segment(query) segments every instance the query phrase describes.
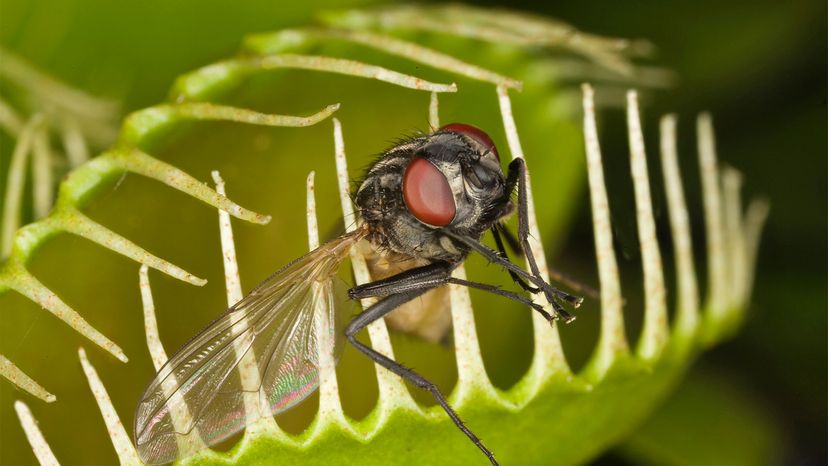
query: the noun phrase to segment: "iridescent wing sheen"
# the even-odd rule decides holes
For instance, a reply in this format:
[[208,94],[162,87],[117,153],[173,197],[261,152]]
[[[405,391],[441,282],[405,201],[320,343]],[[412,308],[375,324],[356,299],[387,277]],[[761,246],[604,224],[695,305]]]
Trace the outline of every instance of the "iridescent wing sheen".
[[301,401],[318,387],[320,372],[320,334],[329,345],[335,341],[335,349],[340,348],[341,327],[337,322],[348,297],[336,273],[351,247],[362,236],[357,233],[344,236],[323,245],[279,270],[215,320],[169,359],[146,389],[136,410],[134,440],[142,460],[150,464],[166,463],[191,454],[200,448],[220,442],[260,417],[284,411]]

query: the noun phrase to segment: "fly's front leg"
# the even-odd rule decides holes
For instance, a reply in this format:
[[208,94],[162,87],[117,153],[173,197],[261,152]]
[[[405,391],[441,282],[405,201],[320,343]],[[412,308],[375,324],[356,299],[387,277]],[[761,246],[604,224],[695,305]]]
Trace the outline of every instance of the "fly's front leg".
[[[510,163],[507,178],[507,189],[513,189],[516,185],[518,193],[518,238],[523,249],[533,275],[540,278],[540,271],[528,240],[529,234],[528,211],[528,197],[526,183],[527,176],[525,162],[522,158],[517,158]],[[557,289],[552,290],[545,288],[544,293],[557,312],[568,322],[575,319],[559,305],[555,298],[560,298],[577,307],[582,303],[583,299],[569,294]]]
[[[437,386],[414,371],[404,366],[358,341],[355,335],[364,328],[410,300],[415,299],[436,286],[429,286],[389,295],[373,305],[357,316],[346,326],[345,333],[348,341],[358,350],[373,360],[373,361],[420,388],[429,391],[455,424],[489,459],[494,466],[498,464],[492,452],[484,446],[480,439],[465,425],[440,391]],[[393,285],[393,280],[389,284],[387,279],[385,285]]]
[[[513,272],[518,276],[535,285],[543,290],[545,294],[559,295],[558,294],[568,295],[551,285],[538,276],[530,273],[505,258],[497,251],[490,248],[478,240],[465,236],[454,233],[446,229],[444,233],[452,239],[467,246],[472,250],[476,251],[491,262],[499,265],[503,267],[508,271]],[[555,301],[552,306],[557,306],[556,311],[561,305]]]
[[[584,294],[596,300],[600,298],[599,293],[595,288],[580,282],[570,277],[551,266],[547,264],[547,272],[552,280],[562,283],[571,289],[579,293]],[[516,254],[523,255],[522,247],[519,241],[505,225],[498,223],[493,228],[492,232],[499,251],[507,258],[503,242],[500,237],[502,235],[505,242]],[[521,287],[530,292],[540,292],[527,289],[521,283]]]
[[[491,230],[494,239],[499,253],[503,258],[508,260],[509,258],[500,235],[500,228],[502,228],[501,224],[496,224]],[[513,281],[521,287],[525,291],[532,293],[537,293],[541,291],[540,288],[533,287],[520,277],[512,270],[508,270],[508,272]]]

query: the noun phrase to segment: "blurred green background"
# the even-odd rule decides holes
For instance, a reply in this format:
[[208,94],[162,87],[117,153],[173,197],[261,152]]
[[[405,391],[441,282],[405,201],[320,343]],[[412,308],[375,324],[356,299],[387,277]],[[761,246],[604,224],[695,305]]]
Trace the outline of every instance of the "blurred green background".
[[[702,357],[672,401],[624,445],[599,460],[603,464],[768,464],[823,464],[826,460],[826,278],[826,173],[826,4],[819,1],[703,2],[603,1],[538,4],[534,2],[486,3],[539,12],[571,22],[583,30],[606,35],[650,39],[659,49],[650,62],[676,71],[679,80],[673,88],[649,93],[644,114],[650,161],[655,159],[657,117],[666,112],[679,113],[680,149],[693,222],[696,252],[703,251],[694,140],[695,113],[706,109],[714,114],[720,160],[742,170],[746,178],[746,198],[759,194],[770,199],[772,211],[762,244],[752,309],[741,335]],[[315,12],[307,6],[258,1],[108,2],[93,0],[18,2],[0,0],[0,43],[50,73],[85,90],[120,100],[127,112],[163,101],[176,75],[235,53],[244,34],[309,23]],[[115,201],[92,207],[97,215],[115,217],[135,192],[149,192],[113,229],[141,231],[142,212],[170,225],[172,238],[146,237],[150,249],[165,256],[187,240],[186,232],[176,233],[177,222],[209,230],[209,245],[217,245],[214,214],[201,207],[183,217],[156,209],[176,196],[145,181],[131,179],[111,195]],[[22,364],[38,349],[29,346],[46,327],[90,348],[54,318],[12,293],[0,297],[4,321],[0,351]],[[613,212],[633,210],[622,111],[608,110],[603,114],[602,137]],[[230,161],[208,151],[211,141],[185,137],[169,142],[172,148],[188,147],[222,170],[236,199],[246,206],[272,213],[279,202],[259,200],[253,186],[267,182],[265,169],[246,159],[249,171],[238,173]],[[574,213],[573,225],[559,241],[554,263],[591,284],[593,256],[588,201],[582,196],[576,205],[560,208]],[[329,138],[329,126],[302,130],[275,130],[268,139],[250,128],[250,142],[239,141],[239,153],[273,151],[302,144],[302,137]],[[2,382],[0,392],[4,415],[0,421],[0,464],[20,464],[20,430],[7,408],[19,395]],[[636,290],[640,266],[635,248],[635,219],[615,216],[616,233],[625,285]],[[151,278],[160,296],[178,293],[198,302],[221,299],[220,275],[212,273],[210,296],[155,273]],[[251,107],[298,114],[312,112],[336,97],[339,91],[316,95],[312,103],[280,94],[281,103],[246,101]],[[587,317],[582,325],[565,328],[563,340],[575,361],[584,360],[596,334]],[[53,260],[73,260],[59,250],[83,250],[94,264],[112,255],[79,239],[62,237],[47,246]],[[355,142],[372,138],[371,128],[345,129],[352,153],[374,154],[396,135],[392,132],[378,134],[369,145]],[[52,389],[61,377],[72,380],[68,393],[85,393],[76,363],[53,364],[43,384]],[[193,324],[181,311],[160,315],[162,330],[176,335],[167,350],[184,341]],[[72,264],[74,273],[61,285],[91,281],[102,288],[111,280],[92,265]],[[242,261],[263,254],[251,245],[259,227],[236,223]],[[114,459],[104,439],[89,433],[86,445],[100,445],[100,457],[74,453],[73,462],[87,463]],[[243,273],[264,277],[268,264],[279,264],[294,251],[265,251],[268,259]],[[111,380],[124,370],[95,349],[90,357]],[[124,323],[113,323],[98,314],[105,335],[119,334],[121,326],[141,326],[137,314]],[[284,168],[295,182],[285,189],[300,190],[307,166],[288,163]],[[423,121],[395,114],[387,125],[408,130],[425,126]],[[402,106],[424,102],[425,97],[382,90]],[[138,267],[120,258],[116,270],[122,282],[131,280]],[[114,396],[116,406],[132,406],[141,386]],[[185,268],[202,271],[207,260],[193,253],[182,256]],[[0,167],[7,168],[11,142],[4,134],[0,140]],[[138,341],[126,351],[138,364],[149,365]],[[62,279],[52,263],[34,262],[34,270]],[[663,199],[655,199],[661,234],[667,234]],[[49,425],[40,417],[47,438],[57,438],[66,426]],[[75,304],[95,297],[67,291],[61,295]],[[313,2],[317,10],[366,2]],[[513,382],[517,376],[507,371],[493,375],[502,386]],[[487,127],[498,124],[494,108],[479,119]],[[102,294],[101,310],[126,305]],[[461,103],[445,108],[448,116],[464,116]],[[180,155],[171,161],[188,170],[193,162]],[[276,219],[270,231],[278,232],[293,221]],[[352,83],[345,92],[367,92],[364,83]],[[553,134],[572,135],[573,128],[562,123]],[[317,183],[332,186],[332,174],[324,171]],[[290,241],[295,252],[305,239],[298,233]],[[325,86],[325,80],[303,82],[304,86]],[[353,121],[360,113],[352,111],[340,117]],[[16,338],[7,336],[10,323],[14,323]],[[128,306],[137,307],[137,296],[129,296]],[[233,185],[232,180],[246,180],[250,186]],[[334,221],[322,222],[322,228],[335,228]],[[556,219],[545,226],[555,231]],[[39,405],[36,416],[48,411]],[[333,208],[320,213],[332,217]],[[73,361],[73,354],[58,361]]]
[[[623,37],[645,37],[658,45],[657,62],[677,72],[680,80],[676,88],[657,94],[646,111],[649,133],[649,147],[656,147],[655,131],[658,115],[671,111],[679,114],[680,154],[694,154],[695,114],[702,109],[712,111],[720,160],[745,173],[745,196],[762,195],[771,201],[771,213],[762,242],[752,306],[745,327],[736,338],[704,355],[690,377],[700,382],[680,389],[678,405],[697,392],[693,386],[719,383],[736,388],[772,418],[787,447],[786,456],[775,461],[785,464],[824,464],[827,460],[826,433],[828,305],[826,301],[826,209],[828,198],[828,160],[826,108],[826,2],[815,1],[701,2],[602,1],[550,6],[547,11],[583,28]],[[681,433],[675,425],[655,421],[632,440],[633,447],[625,450],[652,451],[652,464],[661,464],[667,459],[645,444],[678,436],[702,455],[705,447],[693,441],[708,435],[720,443],[717,449],[726,452],[732,435],[716,428],[726,423],[720,413],[739,410],[731,404],[707,406],[701,399],[692,409],[703,419],[697,429]],[[588,210],[582,209],[563,252],[568,263],[590,254]],[[696,251],[702,250],[695,161],[686,157],[683,172],[694,218]],[[607,123],[604,146],[624,148],[623,115],[617,111],[614,123]],[[611,173],[610,186],[627,184],[626,165]],[[620,189],[612,199],[631,208],[630,189]],[[635,253],[626,262],[626,269],[639,267]],[[728,464],[713,457],[695,464]]]

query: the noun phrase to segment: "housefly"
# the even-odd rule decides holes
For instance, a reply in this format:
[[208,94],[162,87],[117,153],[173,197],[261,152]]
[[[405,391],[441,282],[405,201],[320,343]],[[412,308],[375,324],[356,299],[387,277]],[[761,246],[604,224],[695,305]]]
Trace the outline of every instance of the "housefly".
[[[371,323],[398,309],[409,317],[390,321],[393,326],[437,341],[447,329],[446,323],[428,324],[422,312],[436,312],[410,302],[444,285],[454,284],[487,291],[527,305],[552,322],[559,317],[568,322],[573,317],[562,308],[564,302],[577,307],[582,299],[563,292],[542,279],[528,243],[526,172],[523,159],[512,160],[504,176],[496,147],[489,135],[474,126],[456,123],[402,142],[388,150],[369,168],[354,197],[362,221],[360,228],[325,244],[277,271],[205,328],[167,361],[147,388],[138,404],[135,421],[134,438],[140,457],[149,464],[165,463],[192,453],[181,440],[196,431],[200,437],[199,446],[217,444],[262,415],[245,410],[245,392],[236,371],[245,354],[253,352],[260,376],[257,397],[266,408],[264,415],[284,412],[319,387],[319,343],[314,331],[315,313],[327,313],[337,352],[343,339],[381,366],[431,393],[459,429],[496,465],[494,456],[461,420],[435,385],[420,375],[358,341],[355,335]],[[543,293],[551,307],[540,306],[527,296],[491,285],[451,277],[453,271],[473,250],[505,268],[513,279],[526,293]],[[347,289],[337,286],[337,270],[355,244],[368,252],[368,262],[378,271],[383,263],[396,266],[395,273],[386,272],[381,279]],[[519,237],[506,237],[527,255],[530,272],[508,260],[501,235],[507,232],[500,222],[517,209]],[[336,328],[336,310],[347,299],[380,298],[341,329]],[[486,246],[479,240],[487,230],[493,234],[498,251]],[[175,425],[175,412],[189,411],[188,425]],[[432,307],[442,308],[437,298]]]

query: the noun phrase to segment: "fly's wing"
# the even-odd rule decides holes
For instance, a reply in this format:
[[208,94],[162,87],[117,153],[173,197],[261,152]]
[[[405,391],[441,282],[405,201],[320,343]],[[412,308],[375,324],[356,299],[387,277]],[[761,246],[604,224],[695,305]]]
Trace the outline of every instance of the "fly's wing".
[[[207,446],[217,443],[242,429],[257,418],[287,410],[318,388],[320,369],[320,343],[316,332],[321,323],[328,342],[334,341],[339,349],[341,332],[338,326],[337,310],[347,299],[336,273],[352,244],[362,236],[358,233],[344,236],[325,244],[276,272],[210,324],[173,356],[161,369],[144,393],[136,411],[134,436],[137,449],[143,461],[150,464],[166,463],[190,454],[203,445],[194,437],[199,436]],[[239,367],[248,375],[240,377]]]

